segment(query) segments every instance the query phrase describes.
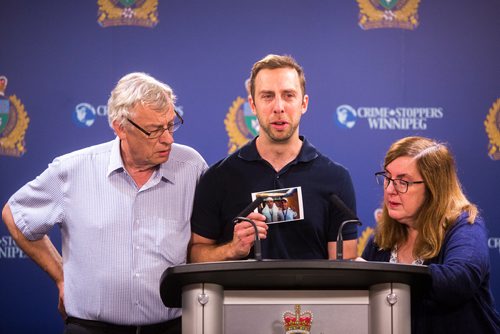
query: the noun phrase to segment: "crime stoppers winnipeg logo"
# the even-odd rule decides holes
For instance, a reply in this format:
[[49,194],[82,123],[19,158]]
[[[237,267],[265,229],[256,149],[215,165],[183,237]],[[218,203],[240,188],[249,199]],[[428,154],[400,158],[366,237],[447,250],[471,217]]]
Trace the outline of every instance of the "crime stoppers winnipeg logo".
[[20,258],[24,259],[28,258],[26,254],[19,248],[12,237],[8,235],[0,235],[0,259],[16,259]]
[[357,0],[360,8],[359,21],[360,27],[365,30],[379,28],[396,28],[414,30],[418,25],[418,8],[420,0]]
[[4,155],[18,157],[22,156],[26,152],[25,141],[25,135],[29,122],[29,118],[21,101],[14,95],[6,97],[5,92],[7,87],[8,79],[4,76],[0,76],[0,155]]
[[[260,127],[256,116],[254,115],[246,98],[238,97],[233,102],[228,112],[224,121],[225,127],[229,137],[228,148],[228,153],[231,154],[239,148],[258,135]],[[247,97],[249,94],[249,82],[248,78],[245,84],[247,91]]]
[[393,108],[385,107],[361,107],[355,108],[347,104],[337,107],[334,118],[338,127],[351,129],[361,123],[368,125],[369,129],[374,130],[427,130],[430,120],[439,119],[444,118],[444,113],[442,107],[397,107]]

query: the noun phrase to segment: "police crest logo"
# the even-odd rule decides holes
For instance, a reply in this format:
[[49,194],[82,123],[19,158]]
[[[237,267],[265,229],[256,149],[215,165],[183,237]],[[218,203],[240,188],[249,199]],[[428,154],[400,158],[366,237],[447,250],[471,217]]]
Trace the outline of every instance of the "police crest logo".
[[7,97],[5,96],[8,80],[6,76],[0,76],[0,155],[4,155],[18,157],[22,156],[26,151],[25,142],[24,138],[29,122],[29,118],[21,101],[14,95]]
[[[239,148],[258,135],[260,126],[255,115],[254,115],[246,98],[238,97],[233,102],[228,112],[224,121],[225,127],[229,137],[228,148],[228,153],[231,154]],[[247,91],[247,97],[249,93],[249,79],[245,83]]]
[[119,26],[139,26],[152,28],[158,24],[158,13],[157,9],[158,5],[158,0],[98,0],[97,2],[99,7],[98,12],[98,22],[102,27]]
[[489,141],[488,149],[488,153],[489,157],[493,160],[500,160],[500,97],[493,104],[488,114],[484,123],[486,131]]
[[359,21],[360,27],[365,30],[377,28],[397,28],[413,30],[418,26],[418,8],[420,0],[357,0],[360,8]]
[[286,334],[310,334],[313,319],[313,315],[311,311],[301,312],[301,305],[297,304],[296,303],[294,312],[288,311],[284,312],[282,317],[283,319],[283,326]]

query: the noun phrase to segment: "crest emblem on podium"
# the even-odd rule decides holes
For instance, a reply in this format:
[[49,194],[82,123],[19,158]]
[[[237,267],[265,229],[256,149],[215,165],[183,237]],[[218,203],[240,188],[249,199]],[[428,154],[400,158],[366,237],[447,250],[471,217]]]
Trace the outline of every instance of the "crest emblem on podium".
[[[253,113],[248,102],[247,98],[238,97],[233,102],[228,112],[224,121],[225,127],[229,137],[228,148],[228,153],[231,154],[239,148],[258,135],[260,127],[257,118]],[[249,94],[249,84],[248,80],[245,84],[247,89],[247,97]]]
[[22,156],[26,150],[24,137],[29,123],[29,118],[21,101],[14,95],[6,97],[5,92],[7,87],[8,79],[4,76],[0,76],[0,155],[4,155],[18,157]]
[[139,26],[152,28],[158,24],[158,0],[98,0],[97,2],[99,7],[98,12],[98,22],[102,27],[119,26]]
[[360,27],[365,30],[377,28],[397,28],[413,30],[418,26],[418,8],[420,0],[357,0],[360,8],[359,21]]
[[301,312],[301,305],[297,304],[296,303],[294,312],[289,311],[283,312],[283,326],[286,334],[310,334],[312,324],[313,316],[312,312],[310,311]]
[[489,157],[493,160],[500,160],[500,97],[493,104],[488,114],[484,123],[486,131],[489,141],[488,149],[488,153]]

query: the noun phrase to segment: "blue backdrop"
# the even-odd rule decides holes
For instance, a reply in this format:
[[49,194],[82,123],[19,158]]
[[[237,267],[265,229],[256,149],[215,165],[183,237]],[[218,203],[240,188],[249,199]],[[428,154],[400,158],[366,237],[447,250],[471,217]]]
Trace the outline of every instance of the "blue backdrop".
[[[245,136],[251,136],[251,125],[244,123],[240,97],[246,96],[244,83],[254,62],[269,53],[292,54],[305,69],[310,100],[309,110],[304,116],[300,131],[320,150],[349,169],[355,185],[359,215],[365,226],[359,231],[362,243],[365,227],[374,225],[373,211],[379,206],[382,192],[375,184],[373,172],[380,170],[384,155],[391,142],[407,135],[422,135],[448,142],[456,156],[459,175],[469,198],[479,205],[490,229],[489,247],[492,264],[492,286],[498,306],[500,302],[500,158],[491,144],[500,145],[500,2],[496,0],[457,1],[421,1],[415,14],[405,20],[416,26],[411,29],[383,26],[397,21],[374,22],[381,28],[370,29],[366,23],[373,11],[360,15],[360,4],[370,0],[331,1],[313,0],[162,0],[157,7],[157,26],[102,26],[98,21],[97,0],[49,1],[3,0],[0,8],[0,75],[8,79],[0,107],[0,145],[4,145],[0,160],[0,202],[4,204],[13,192],[43,171],[53,158],[64,153],[112,139],[113,134],[107,123],[105,106],[110,92],[120,77],[133,70],[146,72],[172,85],[184,113],[185,125],[175,136],[175,141],[195,147],[210,164],[227,155],[232,145],[238,145]],[[57,290],[47,275],[20,252],[2,223],[0,227],[0,333],[53,333],[62,331],[62,322],[57,312]],[[14,118],[29,123],[25,132],[5,126],[6,120]],[[388,16],[416,0],[398,1]],[[54,230],[51,238],[59,245],[59,232]],[[16,140],[14,147],[7,141]]]

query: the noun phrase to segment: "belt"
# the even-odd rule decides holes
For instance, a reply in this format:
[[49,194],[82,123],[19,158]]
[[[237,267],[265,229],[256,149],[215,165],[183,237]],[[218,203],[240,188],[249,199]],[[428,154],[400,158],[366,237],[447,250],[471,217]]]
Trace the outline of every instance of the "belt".
[[74,324],[82,326],[89,329],[94,329],[98,332],[127,334],[128,333],[135,334],[162,333],[166,332],[170,329],[179,328],[180,330],[181,321],[181,317],[169,320],[165,322],[147,325],[133,326],[135,325],[120,325],[103,322],[99,321],[82,319],[73,317],[68,317],[65,322],[68,324]]

